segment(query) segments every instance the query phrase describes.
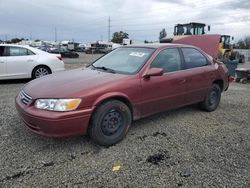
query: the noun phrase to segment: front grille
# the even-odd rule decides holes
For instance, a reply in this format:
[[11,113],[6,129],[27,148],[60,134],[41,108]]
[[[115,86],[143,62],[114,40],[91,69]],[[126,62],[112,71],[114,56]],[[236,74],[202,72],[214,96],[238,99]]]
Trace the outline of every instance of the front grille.
[[19,97],[21,102],[26,105],[30,104],[32,102],[32,98],[22,90],[19,94]]

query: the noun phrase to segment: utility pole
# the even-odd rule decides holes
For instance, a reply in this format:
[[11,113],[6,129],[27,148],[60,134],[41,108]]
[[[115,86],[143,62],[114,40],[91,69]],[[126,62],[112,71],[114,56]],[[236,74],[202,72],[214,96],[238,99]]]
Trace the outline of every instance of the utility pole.
[[30,32],[30,40],[32,40],[32,32]]
[[110,42],[110,25],[111,19],[110,21],[110,17],[109,15],[108,24],[108,42]]
[[55,43],[57,40],[57,28],[55,26]]

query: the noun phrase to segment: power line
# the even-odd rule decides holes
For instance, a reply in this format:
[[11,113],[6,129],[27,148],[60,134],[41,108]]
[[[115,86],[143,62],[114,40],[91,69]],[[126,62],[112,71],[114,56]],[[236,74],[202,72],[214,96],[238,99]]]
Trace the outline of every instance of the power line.
[[[150,14],[160,14],[156,12],[152,12],[153,11],[162,10],[166,10],[166,13],[168,13],[172,11],[173,9],[168,7],[164,7],[152,9],[148,10],[151,11],[151,12],[147,12],[148,16]],[[127,17],[120,17],[116,19],[113,19],[112,22],[120,22],[122,20],[134,20],[135,18],[134,16],[131,16]],[[211,4],[207,3],[208,4],[204,4],[201,6],[195,6],[195,8],[200,10],[205,9],[209,8],[208,7],[208,5],[210,5],[214,6],[215,4]],[[141,11],[139,11],[135,9],[135,13],[139,13],[141,12],[145,13],[145,10]],[[140,16],[138,17],[137,15],[136,19],[140,18],[141,19],[145,19],[145,16]],[[220,2],[215,5],[223,4],[221,2]],[[183,10],[179,10],[179,12],[183,12]],[[132,11],[131,11],[130,14],[134,12]],[[163,18],[167,18],[165,17],[160,17]],[[189,5],[184,5],[187,6]],[[175,10],[176,12],[176,9],[174,9]],[[161,14],[162,16],[162,13],[160,13]],[[157,18],[159,18],[158,16]]]
[[153,25],[162,25],[168,23],[166,22],[157,22],[159,23],[154,23],[140,24],[133,24],[119,25],[115,24],[117,25],[111,25],[111,27],[120,26],[125,27],[136,26],[140,26]]
[[57,40],[57,28],[55,26],[55,43]]
[[[120,17],[121,12],[117,10],[118,11],[112,12],[115,14],[119,14],[117,19],[112,19],[112,22],[121,22],[123,20],[141,20],[141,19],[145,20],[145,18],[150,16],[150,14],[158,14],[160,13],[154,12],[151,11],[163,10],[166,10],[166,12],[172,11],[172,9],[168,7],[164,7],[158,8],[150,9],[151,12],[148,12],[146,17],[144,16],[135,17],[133,16],[122,16]],[[101,16],[103,17],[96,18],[88,21],[88,22],[84,22],[84,23],[77,26],[82,27],[80,26],[84,24],[84,25],[88,25],[89,22],[91,24],[89,25],[94,25],[93,22],[104,22],[105,18],[107,18],[107,16]],[[199,9],[207,9],[209,4],[210,3],[206,3],[201,6],[197,6],[194,8]],[[133,9],[135,10],[130,11],[130,13],[144,13],[145,11],[146,10],[141,10],[141,11],[137,9]],[[157,16],[158,20],[160,18],[166,19],[166,16],[161,16],[162,17]],[[217,3],[217,5],[221,4],[222,3]],[[190,6],[188,5],[183,5],[186,6]],[[214,4],[210,4],[213,5],[214,7]],[[182,10],[178,10],[181,11],[182,13]],[[175,10],[176,12],[176,9]],[[161,14],[162,15],[162,12]]]

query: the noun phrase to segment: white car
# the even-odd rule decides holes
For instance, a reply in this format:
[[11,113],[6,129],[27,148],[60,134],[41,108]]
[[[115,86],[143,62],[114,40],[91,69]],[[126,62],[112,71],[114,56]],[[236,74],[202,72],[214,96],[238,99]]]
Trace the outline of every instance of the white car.
[[51,54],[32,47],[26,46],[6,44],[0,44],[0,80],[9,79],[30,78],[34,79],[56,72],[64,70],[64,62],[63,62],[60,54]]

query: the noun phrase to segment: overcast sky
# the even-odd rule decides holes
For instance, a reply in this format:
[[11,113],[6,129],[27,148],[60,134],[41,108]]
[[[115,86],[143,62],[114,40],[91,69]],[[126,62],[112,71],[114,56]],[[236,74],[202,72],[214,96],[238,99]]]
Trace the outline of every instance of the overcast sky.
[[150,40],[154,41],[158,40],[160,29],[165,28],[168,36],[172,36],[175,23],[202,22],[212,27],[210,33],[227,34],[234,36],[236,41],[240,38],[250,35],[250,0],[212,0],[208,1],[200,0],[145,0],[141,1],[131,0],[59,0],[0,0],[0,39],[3,40],[18,37],[47,40],[55,40],[55,28],[56,28],[58,40],[73,40],[81,42],[95,41],[100,39],[107,40],[108,36],[108,19],[110,15],[111,33],[122,30],[128,33],[131,39],[138,40]]

